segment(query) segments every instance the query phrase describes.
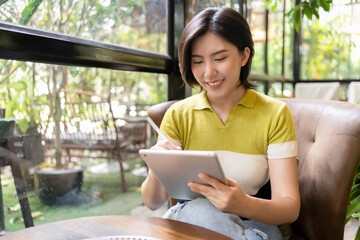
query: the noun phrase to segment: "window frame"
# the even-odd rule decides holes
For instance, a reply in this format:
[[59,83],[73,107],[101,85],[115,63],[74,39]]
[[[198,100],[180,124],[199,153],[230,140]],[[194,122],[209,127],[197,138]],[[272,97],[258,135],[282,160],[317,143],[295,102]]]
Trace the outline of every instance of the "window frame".
[[[36,29],[16,24],[0,22],[0,59],[24,61],[72,66],[104,68],[115,70],[161,73],[168,75],[168,100],[181,99],[189,95],[188,89],[183,84],[178,68],[176,58],[176,40],[181,36],[175,36],[176,32],[181,32],[185,24],[185,0],[169,1],[167,1],[167,42],[168,54],[164,55],[126,47],[106,43],[48,31]],[[175,20],[175,10],[177,15]]]

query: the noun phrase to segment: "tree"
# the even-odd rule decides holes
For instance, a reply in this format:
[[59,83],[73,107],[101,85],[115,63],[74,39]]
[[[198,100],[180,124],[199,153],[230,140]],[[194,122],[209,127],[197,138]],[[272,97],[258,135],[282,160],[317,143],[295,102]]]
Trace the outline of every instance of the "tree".
[[[64,108],[63,103],[67,99],[66,95],[73,89],[93,93],[103,99],[110,97],[121,104],[154,103],[166,100],[166,77],[158,74],[148,74],[132,72],[114,71],[99,69],[80,68],[75,66],[69,67],[20,62],[6,61],[1,65],[0,71],[4,77],[0,81],[3,102],[14,104],[12,109],[16,109],[14,115],[24,123],[23,129],[27,129],[26,125],[32,118],[34,123],[41,124],[41,133],[46,134],[52,127],[54,122],[53,132],[55,139],[55,153],[57,166],[61,166],[61,143],[60,134],[64,121],[67,121],[67,109]],[[166,53],[166,31],[151,32],[146,24],[146,6],[143,1],[129,1],[67,0],[45,1],[38,0],[27,1],[1,1],[0,20],[27,25],[41,29],[100,41],[160,53]],[[45,82],[46,87],[39,96],[38,91],[34,91],[39,85],[43,87]],[[109,79],[114,79],[110,89],[105,82]],[[39,112],[33,111],[39,102]],[[20,106],[19,99],[24,99],[25,103]],[[121,100],[117,94],[121,94]],[[109,78],[112,73],[114,77]]]
[[[329,12],[331,4],[332,4],[333,0],[304,0],[300,1],[296,1],[298,2],[287,14],[288,18],[289,16],[289,21],[294,23],[295,27],[295,28],[298,32],[300,28],[301,19],[305,16],[310,20],[314,17],[319,18],[320,17],[319,13],[320,9],[322,9],[327,12]],[[283,0],[267,0],[264,6],[269,7],[271,10],[275,10],[279,4],[283,4]]]

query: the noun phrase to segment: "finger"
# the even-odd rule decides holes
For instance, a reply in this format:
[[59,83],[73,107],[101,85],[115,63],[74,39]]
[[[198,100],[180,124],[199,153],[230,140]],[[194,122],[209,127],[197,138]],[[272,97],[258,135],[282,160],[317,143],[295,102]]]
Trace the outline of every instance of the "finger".
[[205,196],[206,197],[210,192],[214,190],[214,188],[210,186],[195,182],[191,180],[190,180],[188,184],[188,185],[193,192],[196,192],[201,194]]
[[151,146],[151,149],[156,150],[178,150],[170,141],[166,140],[160,140],[162,141],[158,141],[152,148]]
[[214,188],[218,189],[222,189],[224,185],[222,182],[217,179],[203,173],[199,173],[199,178]]
[[[158,144],[170,150],[179,150],[176,145],[175,145],[171,142],[168,140],[161,140]],[[180,149],[181,151],[181,146]]]
[[154,150],[169,150],[163,146],[157,144],[153,146],[149,149]]
[[230,186],[237,186],[238,185],[237,182],[232,179],[228,178],[226,178],[227,180],[227,185]]

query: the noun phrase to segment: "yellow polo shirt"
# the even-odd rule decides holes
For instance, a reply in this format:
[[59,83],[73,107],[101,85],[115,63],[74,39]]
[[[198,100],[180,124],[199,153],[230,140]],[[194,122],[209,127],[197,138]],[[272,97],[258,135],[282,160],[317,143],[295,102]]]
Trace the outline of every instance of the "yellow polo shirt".
[[206,150],[219,151],[219,158],[226,176],[235,180],[242,188],[247,193],[253,195],[269,180],[267,159],[278,159],[297,156],[297,147],[295,129],[291,113],[285,103],[252,90],[248,89],[242,100],[235,106],[231,110],[224,124],[214,111],[208,101],[205,91],[180,101],[172,105],[168,110],[165,115],[161,125],[161,129],[164,134],[176,142],[185,150]]

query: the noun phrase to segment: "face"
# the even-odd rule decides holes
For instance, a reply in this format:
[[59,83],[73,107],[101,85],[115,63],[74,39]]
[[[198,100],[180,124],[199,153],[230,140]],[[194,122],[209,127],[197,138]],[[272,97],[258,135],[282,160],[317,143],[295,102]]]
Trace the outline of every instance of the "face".
[[232,98],[238,96],[238,87],[240,83],[240,75],[241,67],[245,65],[250,55],[246,53],[250,49],[246,48],[241,54],[237,47],[223,38],[211,32],[208,32],[204,35],[196,38],[192,43],[191,64],[192,73],[197,81],[203,88],[207,90],[208,99],[225,98]]

